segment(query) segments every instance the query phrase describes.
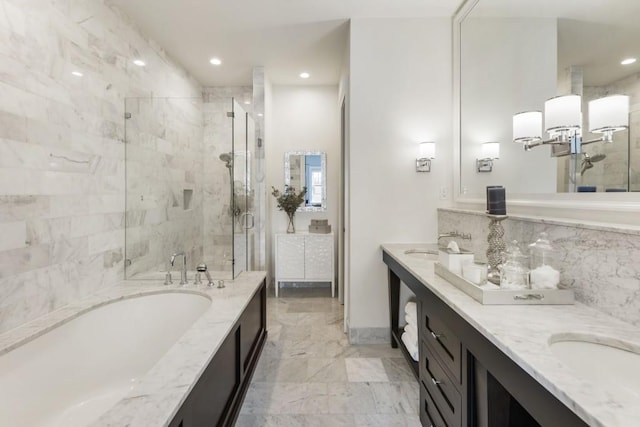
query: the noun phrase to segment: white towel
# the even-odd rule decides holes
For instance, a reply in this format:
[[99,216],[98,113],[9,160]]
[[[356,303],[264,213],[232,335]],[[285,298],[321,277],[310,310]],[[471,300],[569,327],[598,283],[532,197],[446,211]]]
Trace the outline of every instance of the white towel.
[[[417,341],[418,334],[417,327],[415,324],[411,324],[409,323],[405,326],[404,331],[410,334],[413,342],[414,340],[417,346]],[[415,338],[415,340],[412,339]]]
[[410,301],[406,303],[404,310],[406,315],[409,316],[414,317],[412,318],[417,319],[417,305],[415,301]]
[[401,338],[406,348],[413,360],[417,361],[419,360],[419,356],[418,349],[417,345],[410,340],[408,332],[404,332],[406,333],[403,333]]
[[417,325],[418,324],[417,320],[417,316],[413,316],[409,314],[405,314],[405,320],[407,324]]

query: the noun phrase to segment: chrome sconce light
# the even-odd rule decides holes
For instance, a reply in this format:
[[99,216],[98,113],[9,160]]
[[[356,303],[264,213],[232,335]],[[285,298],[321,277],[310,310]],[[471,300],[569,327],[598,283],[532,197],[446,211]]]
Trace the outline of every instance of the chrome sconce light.
[[589,102],[589,128],[590,132],[603,134],[600,138],[586,141],[582,140],[582,122],[581,99],[580,95],[567,95],[552,98],[546,101],[544,115],[546,131],[551,139],[542,140],[542,111],[528,111],[513,115],[513,142],[522,143],[526,152],[537,146],[551,144],[563,144],[577,147],[573,151],[580,152],[579,147],[583,145],[599,142],[610,143],[613,139],[613,132],[628,129],[629,97],[624,95],[614,95]]
[[435,142],[421,142],[419,145],[419,155],[416,159],[416,172],[431,172],[431,160],[435,158]]
[[603,141],[605,143],[611,143],[613,140],[613,133],[619,131],[627,129],[629,122],[629,97],[624,95],[614,95],[595,100],[589,101],[589,131],[592,133],[598,133],[603,134],[601,138],[596,140],[583,142],[583,145],[587,143]]
[[476,164],[477,172],[492,172],[493,165],[493,161],[499,159],[499,152],[500,146],[498,142],[487,142],[482,144],[481,148],[482,152],[482,158],[476,159]]

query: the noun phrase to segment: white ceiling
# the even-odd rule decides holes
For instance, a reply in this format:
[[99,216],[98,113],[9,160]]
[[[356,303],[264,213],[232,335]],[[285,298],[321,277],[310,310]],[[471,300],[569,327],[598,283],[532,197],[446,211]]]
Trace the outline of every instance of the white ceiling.
[[[253,66],[265,66],[271,82],[275,84],[337,84],[348,39],[348,20],[352,18],[375,17],[409,17],[452,16],[463,0],[110,0],[132,18],[144,34],[159,43],[173,59],[182,65],[204,86],[251,85]],[[223,61],[221,66],[213,67],[208,60],[215,55]],[[304,81],[297,75],[307,70],[312,76]]]
[[[273,84],[337,84],[348,39],[348,20],[352,18],[452,16],[463,0],[109,0],[134,20],[144,34],[159,43],[171,57],[185,68],[204,86],[251,85],[253,66],[265,66]],[[640,59],[634,66],[622,67],[618,63],[623,57],[632,56],[640,57],[640,26],[637,22],[640,11],[640,0],[481,0],[473,11],[471,16],[533,16],[562,18],[559,24],[560,51],[559,66],[583,65],[586,84],[601,85],[640,71]],[[213,67],[208,60],[216,55],[224,62],[221,66]],[[312,76],[306,80],[298,78],[301,71],[308,71]]]
[[[598,86],[605,85],[636,73],[640,72],[640,25],[637,20],[640,15],[640,0],[481,0],[469,16],[532,17],[547,17],[560,18],[558,22],[558,68],[563,69],[571,65],[583,67],[585,85]],[[628,57],[636,57],[639,61],[630,66],[622,66],[619,61]]]

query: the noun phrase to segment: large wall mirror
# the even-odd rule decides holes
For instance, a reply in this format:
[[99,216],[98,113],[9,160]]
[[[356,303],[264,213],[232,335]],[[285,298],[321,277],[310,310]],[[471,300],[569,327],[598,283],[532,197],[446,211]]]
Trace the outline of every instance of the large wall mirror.
[[[523,200],[569,200],[588,201],[591,195],[583,194],[571,196],[562,193],[594,190],[599,193],[609,191],[640,192],[640,25],[636,22],[640,12],[640,1],[618,0],[593,0],[573,1],[539,0],[531,2],[508,0],[468,0],[456,17],[454,28],[454,45],[456,89],[455,101],[459,113],[456,132],[459,138],[456,184],[460,200],[481,198],[486,185],[503,184],[509,192]],[[598,142],[583,146],[577,153],[553,157],[551,145],[544,145],[525,151],[521,143],[513,142],[513,115],[523,111],[544,110],[546,100],[556,96],[576,93],[582,96],[582,137],[584,141],[599,137],[587,132],[588,101],[616,94],[629,95],[629,129],[615,133],[611,143]],[[487,142],[499,142],[499,159],[494,160],[492,172],[478,172],[477,159],[483,158],[482,147]],[[640,201],[638,194],[599,195],[604,200]],[[638,58],[634,64],[620,64],[626,58]]]
[[290,151],[285,153],[284,165],[285,185],[293,187],[298,191],[306,187],[306,195],[304,204],[299,207],[297,211],[326,211],[326,153],[318,151]]

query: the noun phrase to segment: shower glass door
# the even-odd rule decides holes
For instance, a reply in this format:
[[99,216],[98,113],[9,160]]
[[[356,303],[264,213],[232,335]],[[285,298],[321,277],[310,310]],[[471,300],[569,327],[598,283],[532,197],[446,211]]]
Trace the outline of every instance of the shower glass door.
[[255,190],[252,185],[252,178],[253,160],[250,148],[255,137],[255,129],[253,121],[247,112],[242,108],[235,98],[232,103],[233,137],[232,143],[233,155],[233,182],[231,189],[233,197],[233,274],[236,278],[241,272],[252,270],[253,266],[253,247],[254,205]]

